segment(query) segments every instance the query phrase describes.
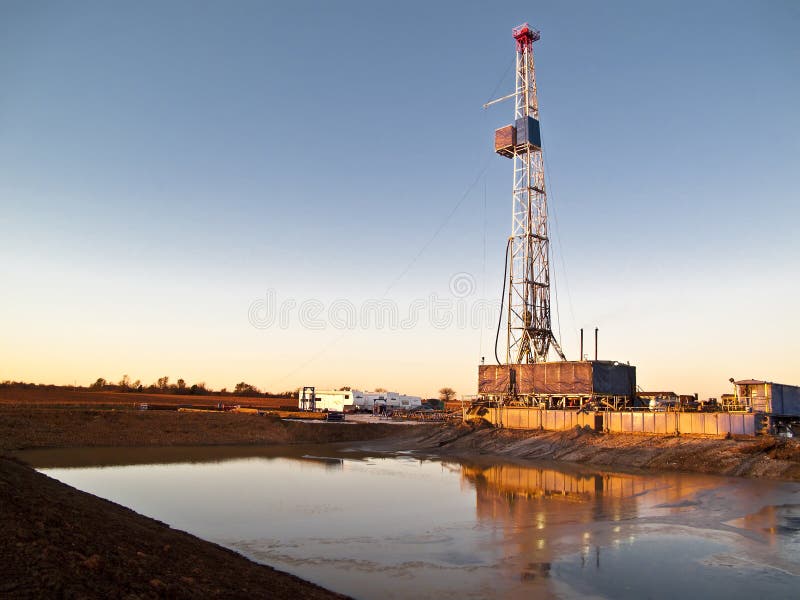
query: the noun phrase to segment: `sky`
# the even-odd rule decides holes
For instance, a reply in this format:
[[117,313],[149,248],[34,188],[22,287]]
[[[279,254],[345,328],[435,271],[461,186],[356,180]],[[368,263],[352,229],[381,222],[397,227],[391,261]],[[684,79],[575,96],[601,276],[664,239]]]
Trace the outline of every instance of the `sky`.
[[578,329],[586,328],[586,354],[594,355],[593,330],[599,328],[599,358],[634,363],[640,387],[715,397],[730,390],[729,377],[800,384],[800,234],[800,110],[800,4],[793,2],[290,2],[4,2],[0,13],[0,379],[87,385],[99,377],[152,382],[163,375],[230,389],[241,380],[276,393],[301,386],[383,388],[431,397],[444,385],[464,394],[476,393],[478,363],[492,361],[505,246],[511,223],[511,161],[493,154],[493,130],[511,121],[514,107],[507,101],[483,110],[483,103],[513,91],[514,44],[510,28],[526,21],[542,32],[535,53],[549,203],[555,331],[569,359],[579,358]]

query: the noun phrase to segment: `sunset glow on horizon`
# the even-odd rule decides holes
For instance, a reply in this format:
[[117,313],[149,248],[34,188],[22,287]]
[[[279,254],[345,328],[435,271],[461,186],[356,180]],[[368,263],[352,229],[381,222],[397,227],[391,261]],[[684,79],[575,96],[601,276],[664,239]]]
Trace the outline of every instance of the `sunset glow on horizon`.
[[476,394],[478,364],[492,363],[511,209],[512,163],[493,154],[492,135],[513,116],[505,102],[484,111],[482,103],[513,91],[511,27],[527,20],[543,33],[536,45],[536,67],[550,208],[555,332],[569,360],[579,360],[579,328],[585,328],[584,354],[594,358],[594,328],[599,328],[599,358],[635,364],[640,388],[715,397],[731,391],[728,379],[755,378],[800,386],[800,300],[797,170],[800,160],[799,6],[792,3],[719,2],[646,5],[637,2],[545,4],[526,7],[473,3],[348,4],[202,3],[180,2],[111,5],[7,2],[0,9],[0,194],[2,222],[0,380],[87,386],[100,377],[116,383],[125,374],[147,386],[163,376],[230,390],[241,380],[276,394],[310,384],[319,388],[383,388],[431,398],[446,385],[463,395]]

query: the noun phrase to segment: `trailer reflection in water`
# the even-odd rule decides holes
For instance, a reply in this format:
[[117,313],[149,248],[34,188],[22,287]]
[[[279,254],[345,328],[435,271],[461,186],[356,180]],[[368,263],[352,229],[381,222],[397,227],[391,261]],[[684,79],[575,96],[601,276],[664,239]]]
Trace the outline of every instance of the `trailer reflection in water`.
[[157,449],[93,449],[28,452],[22,457],[55,478],[231,548],[257,560],[357,598],[528,598],[532,596],[640,598],[702,597],[725,598],[756,594],[766,597],[792,597],[800,575],[800,490],[799,484],[675,473],[661,474],[626,473],[541,462],[449,461],[348,451],[339,446],[294,446],[265,448],[165,449],[160,459]]

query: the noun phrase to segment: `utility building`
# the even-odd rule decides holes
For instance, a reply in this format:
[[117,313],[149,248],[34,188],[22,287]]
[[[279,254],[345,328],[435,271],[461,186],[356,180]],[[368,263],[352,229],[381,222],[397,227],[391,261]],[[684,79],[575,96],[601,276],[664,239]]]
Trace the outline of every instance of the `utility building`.
[[788,385],[753,379],[734,381],[735,394],[723,396],[723,408],[728,411],[742,411],[763,413],[773,417],[800,417],[800,386]]

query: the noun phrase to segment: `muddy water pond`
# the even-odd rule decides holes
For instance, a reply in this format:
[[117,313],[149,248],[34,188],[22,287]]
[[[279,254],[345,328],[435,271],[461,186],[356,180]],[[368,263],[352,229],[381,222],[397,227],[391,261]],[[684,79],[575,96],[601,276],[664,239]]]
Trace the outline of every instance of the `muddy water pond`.
[[446,460],[409,454],[375,455],[329,445],[255,449],[251,447],[116,449],[86,449],[25,452],[21,457],[53,478],[237,551],[248,557],[357,598],[529,598],[533,597],[594,598],[791,598],[800,590],[800,484],[687,474],[633,473],[595,470],[551,463]]

